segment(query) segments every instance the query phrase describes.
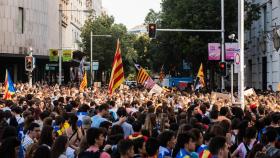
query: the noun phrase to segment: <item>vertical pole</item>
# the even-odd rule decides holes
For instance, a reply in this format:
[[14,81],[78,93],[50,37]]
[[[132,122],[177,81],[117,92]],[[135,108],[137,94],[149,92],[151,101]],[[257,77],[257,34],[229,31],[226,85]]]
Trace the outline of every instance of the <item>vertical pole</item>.
[[90,36],[91,36],[90,39],[90,86],[92,86],[93,82],[93,75],[92,60],[92,54],[93,56],[92,52],[93,54],[92,50],[93,52],[92,48],[93,50],[92,45],[92,39],[93,35],[92,30]]
[[242,110],[243,108],[243,111],[245,107],[244,102],[244,0],[239,0],[238,3],[238,10],[239,8],[238,14],[239,12],[238,21],[238,34],[240,50],[240,72],[239,77],[240,81],[239,90],[239,96]]
[[60,4],[59,11],[59,85],[61,85],[62,81],[62,7]]
[[233,66],[234,66],[232,62],[231,65],[231,92],[232,104],[234,102],[233,93],[233,79],[234,75],[233,77],[234,73],[234,69]]
[[[221,45],[221,53],[222,53],[221,57],[221,61],[224,62],[224,57],[225,59],[224,55],[225,55],[224,49],[225,51],[224,44],[225,44],[224,31],[225,30],[224,27],[224,0],[221,0],[221,32],[222,30],[221,35],[222,40]],[[224,90],[225,88],[224,80],[224,76],[221,76],[221,90]]]
[[32,71],[29,71],[29,86],[32,87]]

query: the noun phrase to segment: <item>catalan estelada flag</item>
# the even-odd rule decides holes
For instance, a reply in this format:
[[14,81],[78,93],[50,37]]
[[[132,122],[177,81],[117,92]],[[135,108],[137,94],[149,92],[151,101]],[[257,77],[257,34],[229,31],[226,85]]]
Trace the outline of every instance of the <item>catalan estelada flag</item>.
[[120,44],[118,39],[117,44],[117,48],[115,53],[114,60],[112,66],[112,70],[109,85],[109,93],[112,94],[115,90],[116,89],[123,83],[125,79],[124,78],[124,73],[122,61],[121,55]]
[[137,83],[142,84],[143,84],[151,77],[149,75],[144,68],[140,68],[138,72],[137,79]]
[[7,100],[11,100],[11,96],[15,93],[15,89],[13,83],[13,82],[9,73],[7,69],[6,71],[6,74],[4,86],[5,88],[3,99]]
[[201,64],[197,74],[197,82],[195,87],[196,91],[197,89],[205,87],[204,74],[203,70],[203,66],[201,62]]
[[80,90],[84,90],[87,86],[87,75],[85,70],[84,75],[82,81],[80,85]]

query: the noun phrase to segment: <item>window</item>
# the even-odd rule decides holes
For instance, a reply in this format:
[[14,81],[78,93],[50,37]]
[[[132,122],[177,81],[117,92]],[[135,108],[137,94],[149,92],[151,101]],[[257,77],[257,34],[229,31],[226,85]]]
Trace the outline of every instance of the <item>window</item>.
[[19,10],[18,19],[18,32],[22,34],[24,33],[24,9],[21,7],[19,7],[18,10]]

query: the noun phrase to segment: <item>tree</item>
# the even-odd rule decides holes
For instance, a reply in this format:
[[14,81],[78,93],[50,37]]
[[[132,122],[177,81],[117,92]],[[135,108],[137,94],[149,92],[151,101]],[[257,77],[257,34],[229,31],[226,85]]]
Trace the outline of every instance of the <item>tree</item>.
[[133,54],[134,52],[133,47],[133,43],[135,36],[127,33],[126,25],[120,24],[114,24],[114,17],[106,15],[99,16],[95,19],[91,18],[86,21],[84,27],[83,25],[81,36],[83,44],[83,47],[88,57],[90,56],[90,32],[92,31],[94,35],[112,35],[112,38],[100,37],[93,37],[93,41],[92,45],[93,49],[93,60],[99,60],[99,70],[97,76],[100,80],[102,72],[106,71],[108,75],[111,73],[112,64],[116,47],[116,43],[117,39],[120,39],[121,47],[122,58],[125,71],[125,75],[128,75],[134,69],[131,69],[131,64],[127,64],[132,61]]
[[[175,67],[177,72],[182,72],[182,60],[189,62],[192,67],[192,73],[195,74],[201,62],[207,65],[213,64],[207,61],[207,43],[214,42],[221,42],[221,33],[210,33],[188,32],[157,32],[157,39],[151,41],[150,43],[148,52],[151,53],[150,57],[153,64],[154,71],[159,71],[159,65],[164,64],[169,70]],[[221,0],[163,0],[161,5],[162,11],[158,14],[151,10],[147,15],[145,22],[154,21],[158,21],[161,28],[203,29],[221,29]],[[238,9],[238,5],[236,0],[227,0],[225,4],[225,36],[226,36],[232,33],[237,33]],[[250,3],[246,3],[247,18],[246,19],[246,28],[250,28],[252,21],[259,19],[259,11],[257,5]]]

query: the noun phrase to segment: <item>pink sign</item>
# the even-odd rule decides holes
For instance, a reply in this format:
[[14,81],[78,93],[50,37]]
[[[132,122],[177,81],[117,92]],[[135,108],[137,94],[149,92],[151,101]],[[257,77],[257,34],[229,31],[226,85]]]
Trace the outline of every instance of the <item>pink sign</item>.
[[226,60],[234,60],[235,52],[236,54],[239,50],[239,46],[238,43],[227,43],[225,44],[226,54]]
[[208,43],[208,60],[220,60],[221,53],[220,44],[221,43]]

